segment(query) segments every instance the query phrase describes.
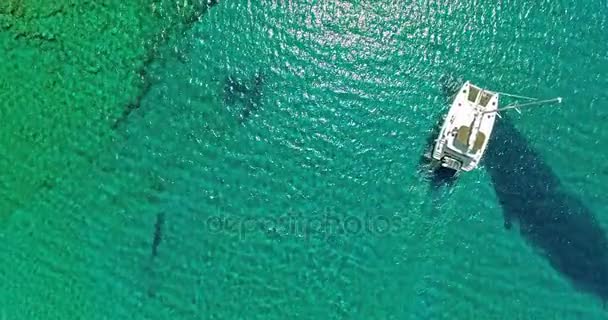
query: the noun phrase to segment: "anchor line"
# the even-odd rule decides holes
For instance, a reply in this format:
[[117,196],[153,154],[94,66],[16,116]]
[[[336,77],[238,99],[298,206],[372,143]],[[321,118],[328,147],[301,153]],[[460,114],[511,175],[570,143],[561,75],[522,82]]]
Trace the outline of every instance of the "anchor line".
[[524,99],[531,100],[538,100],[537,98],[527,97],[527,96],[511,94],[502,92],[496,92],[497,94],[502,95],[509,97]]
[[558,104],[562,102],[562,97],[558,97],[556,98],[543,100],[530,102],[521,104],[508,105],[508,106],[491,110],[483,111],[482,114],[498,112],[507,110],[512,109],[516,109],[520,108],[525,107],[539,106],[544,104],[557,102]]

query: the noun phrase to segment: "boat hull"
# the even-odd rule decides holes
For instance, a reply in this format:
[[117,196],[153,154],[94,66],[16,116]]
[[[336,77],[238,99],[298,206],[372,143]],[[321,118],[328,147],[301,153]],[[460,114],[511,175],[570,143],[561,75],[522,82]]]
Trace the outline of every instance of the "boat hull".
[[433,165],[451,169],[457,172],[462,171],[471,171],[478,166],[485,151],[495,122],[496,112],[488,112],[498,108],[498,94],[481,88],[466,82],[457,93],[445,118],[431,154],[431,158]]

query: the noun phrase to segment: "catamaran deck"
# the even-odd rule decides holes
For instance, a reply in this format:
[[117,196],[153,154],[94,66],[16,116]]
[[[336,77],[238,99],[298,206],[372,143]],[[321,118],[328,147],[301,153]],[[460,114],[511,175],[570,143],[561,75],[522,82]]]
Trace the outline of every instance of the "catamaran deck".
[[467,82],[456,95],[447,116],[433,154],[435,160],[442,161],[442,165],[457,170],[469,171],[475,168],[479,162],[484,152],[495,121],[495,113],[484,113],[484,111],[498,108],[498,94],[490,91],[484,90]]

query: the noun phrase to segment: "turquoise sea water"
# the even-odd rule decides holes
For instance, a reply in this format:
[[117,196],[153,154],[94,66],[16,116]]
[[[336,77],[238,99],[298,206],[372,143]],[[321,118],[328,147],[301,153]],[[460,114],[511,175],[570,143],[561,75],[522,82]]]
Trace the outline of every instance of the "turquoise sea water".
[[[608,116],[608,8],[605,1],[572,2],[478,1],[472,3],[384,1],[221,1],[189,29],[166,43],[145,73],[152,85],[137,108],[111,132],[113,142],[83,170],[72,172],[13,213],[0,235],[0,319],[506,319],[605,319],[604,303],[608,295],[608,201],[605,196],[608,189],[608,132],[604,124]],[[540,97],[563,96],[563,105],[529,110],[503,119],[483,168],[462,176],[453,186],[435,187],[418,172],[429,136],[448,105],[447,85],[465,79],[496,90]],[[83,155],[68,149],[56,163]],[[83,131],[83,142],[96,142]],[[505,228],[506,217],[512,218],[512,228]]]

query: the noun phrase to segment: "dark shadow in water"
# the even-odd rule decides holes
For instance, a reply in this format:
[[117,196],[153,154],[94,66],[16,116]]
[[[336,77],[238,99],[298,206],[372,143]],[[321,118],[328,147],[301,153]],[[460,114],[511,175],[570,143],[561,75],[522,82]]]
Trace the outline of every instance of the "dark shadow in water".
[[228,106],[240,105],[241,109],[238,116],[239,120],[239,123],[244,123],[260,106],[263,94],[262,90],[265,82],[265,76],[258,70],[252,78],[247,81],[244,81],[234,76],[228,76],[224,83],[224,103]]
[[430,214],[439,214],[441,211],[442,204],[447,201],[447,196],[451,195],[452,188],[457,179],[455,171],[442,167],[436,167],[431,160],[431,154],[438,134],[439,134],[443,120],[443,115],[440,115],[433,127],[433,129],[427,137],[425,148],[425,153],[420,159],[418,171],[429,184],[430,206]]
[[159,251],[159,247],[163,239],[164,232],[165,218],[165,212],[161,212],[156,214],[156,216],[152,240],[151,251],[150,259],[146,267],[148,278],[146,286],[147,286],[147,296],[151,298],[155,297],[158,287],[160,279],[157,278],[157,273],[154,267],[156,257],[158,256]]
[[419,166],[420,170],[426,179],[430,181],[432,191],[435,192],[444,186],[451,187],[456,181],[456,171],[442,167],[433,168],[431,161],[431,155],[437,136],[438,135],[443,121],[442,117],[434,126],[433,131],[428,136],[426,140],[426,145],[425,154],[420,159]]
[[156,219],[154,227],[154,231],[153,235],[151,251],[151,258],[155,258],[158,254],[158,249],[163,237],[163,229],[165,218],[165,214],[161,212],[156,215]]
[[512,222],[518,222],[521,235],[532,245],[538,249],[556,270],[565,276],[578,288],[596,295],[604,302],[608,299],[608,241],[604,231],[597,222],[592,212],[575,196],[564,189],[559,180],[549,166],[543,159],[528,143],[507,118],[498,119],[489,145],[485,155],[485,163],[504,213],[506,228],[510,228]]
[[449,100],[448,103],[452,103],[451,98],[455,95],[465,82],[465,80],[457,77],[450,73],[441,75],[439,82],[441,87],[441,91],[446,100]]
[[[435,198],[436,198],[438,194],[437,192],[445,186],[450,188],[456,181],[456,171],[442,167],[432,168],[430,158],[436,139],[440,132],[444,120],[445,114],[442,112],[437,118],[430,133],[427,137],[425,146],[425,154],[421,157],[419,165],[420,170],[423,174],[430,182],[431,188]],[[460,88],[464,82],[463,80],[457,78],[451,74],[443,74],[439,80],[442,94],[445,99],[446,106],[451,103],[451,98]]]
[[194,1],[191,5],[194,13],[189,16],[183,23],[189,28],[195,23],[199,21],[204,14],[212,7],[219,4],[219,0],[200,0]]
[[[161,58],[158,51],[162,47],[170,41],[172,35],[181,35],[185,34],[184,30],[191,29],[194,23],[201,20],[202,16],[212,7],[218,4],[218,0],[201,0],[192,4],[193,13],[183,20],[181,24],[179,19],[174,19],[172,23],[165,26],[150,42],[154,43],[147,48],[148,52],[145,54],[143,63],[136,71],[140,79],[140,88],[138,94],[132,98],[132,100],[124,106],[122,113],[115,119],[111,126],[113,130],[119,128],[129,117],[136,110],[140,109],[144,97],[148,95],[152,86],[152,80],[148,72],[151,65],[156,61]],[[181,28],[181,32],[177,31]]]

